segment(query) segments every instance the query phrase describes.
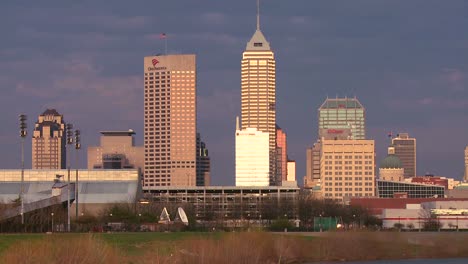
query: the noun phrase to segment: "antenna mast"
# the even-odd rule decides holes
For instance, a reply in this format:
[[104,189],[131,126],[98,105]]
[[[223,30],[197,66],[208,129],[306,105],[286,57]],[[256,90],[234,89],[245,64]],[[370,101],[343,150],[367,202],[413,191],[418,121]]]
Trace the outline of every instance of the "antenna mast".
[[260,30],[260,10],[259,12],[260,8],[260,0],[257,0],[257,30]]

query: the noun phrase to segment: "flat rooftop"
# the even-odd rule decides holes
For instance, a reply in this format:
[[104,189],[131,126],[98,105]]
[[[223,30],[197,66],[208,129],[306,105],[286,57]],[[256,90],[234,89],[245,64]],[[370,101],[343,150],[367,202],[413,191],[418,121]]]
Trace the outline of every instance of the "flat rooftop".
[[101,134],[105,136],[131,136],[136,134],[134,130],[130,129],[126,131],[100,131]]

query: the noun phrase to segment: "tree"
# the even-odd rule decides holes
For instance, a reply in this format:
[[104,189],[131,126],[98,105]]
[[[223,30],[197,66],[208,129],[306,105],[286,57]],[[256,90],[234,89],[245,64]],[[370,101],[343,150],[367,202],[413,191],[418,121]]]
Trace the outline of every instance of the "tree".
[[394,228],[399,230],[400,232],[401,230],[404,226],[404,224],[400,223],[395,223],[394,226]]

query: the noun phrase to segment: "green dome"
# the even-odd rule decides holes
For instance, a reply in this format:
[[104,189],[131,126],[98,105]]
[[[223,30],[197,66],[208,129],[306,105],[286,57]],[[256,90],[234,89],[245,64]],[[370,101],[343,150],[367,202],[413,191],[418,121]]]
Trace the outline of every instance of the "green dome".
[[397,169],[402,168],[402,163],[400,159],[396,156],[392,154],[389,154],[386,158],[382,160],[380,164],[380,168],[385,169]]

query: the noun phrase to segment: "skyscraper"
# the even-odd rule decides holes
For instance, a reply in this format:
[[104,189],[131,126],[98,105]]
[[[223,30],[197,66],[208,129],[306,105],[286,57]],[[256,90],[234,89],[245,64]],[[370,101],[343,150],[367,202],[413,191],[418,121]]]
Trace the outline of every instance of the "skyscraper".
[[160,186],[196,186],[196,83],[197,79],[196,70],[196,55],[185,55],[148,56],[144,58],[144,107],[145,111],[144,122],[144,137],[145,159],[143,189]]
[[270,186],[270,177],[269,170],[270,166],[269,159],[269,133],[260,131],[255,128],[247,128],[241,130],[237,127],[235,138],[235,149],[236,162],[235,166],[236,180],[236,186]]
[[321,168],[320,172],[321,178],[321,191],[324,198],[338,201],[342,201],[344,197],[374,196],[375,179],[374,160],[375,153],[374,144],[374,140],[330,140],[324,139],[321,143],[321,149],[320,160]]
[[399,133],[396,138],[392,138],[392,144],[395,149],[395,154],[401,161],[403,166],[405,178],[414,177],[417,175],[416,172],[416,138],[410,138],[408,133]]
[[319,138],[323,137],[322,133],[325,131],[328,133],[333,132],[332,130],[341,130],[350,129],[351,133],[351,139],[366,139],[365,122],[365,110],[364,108],[357,98],[327,98],[318,110],[319,114]]
[[34,129],[32,139],[32,169],[66,169],[66,145],[65,124],[63,119],[63,115],[61,115],[54,109],[48,109],[39,116]]
[[282,180],[283,181],[287,181],[288,170],[287,149],[287,136],[285,132],[278,126],[276,126],[276,142],[277,146],[276,167],[276,179],[277,185],[281,185]]
[[269,171],[270,185],[276,185],[276,174],[275,170],[276,164],[276,130],[275,126],[276,122],[276,66],[274,54],[270,47],[269,43],[265,38],[260,28],[259,14],[257,11],[257,27],[255,32],[246,46],[241,63],[241,129],[254,128],[269,134],[269,162],[270,166]]
[[210,184],[210,176],[211,166],[209,154],[206,145],[201,139],[200,133],[197,133],[197,148],[196,177],[196,185],[199,186],[209,186]]
[[321,146],[321,142],[322,141],[318,140],[317,141],[312,147],[306,149],[306,176],[304,176],[304,187],[307,188],[312,188],[320,183],[320,160]]

